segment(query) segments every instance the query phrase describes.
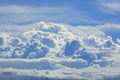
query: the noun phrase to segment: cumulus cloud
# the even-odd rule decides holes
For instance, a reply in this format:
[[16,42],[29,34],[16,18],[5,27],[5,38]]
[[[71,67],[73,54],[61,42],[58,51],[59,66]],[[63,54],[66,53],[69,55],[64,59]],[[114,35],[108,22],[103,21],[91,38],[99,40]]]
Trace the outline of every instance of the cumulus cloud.
[[[43,58],[43,55],[46,56],[45,54],[54,52],[55,54],[53,55],[59,54],[63,52],[63,55],[71,55],[71,56],[75,54],[76,52],[77,54],[82,50],[87,49],[87,50],[91,49],[95,49],[97,50],[106,48],[111,49],[117,48],[119,45],[112,40],[112,37],[115,37],[113,36],[105,34],[108,32],[105,30],[110,30],[111,28],[118,29],[119,29],[118,25],[110,25],[114,27],[108,27],[108,25],[100,25],[97,27],[80,27],[76,27],[76,29],[69,26],[70,27],[65,27],[69,25],[62,24],[50,23],[41,22],[36,25],[33,30],[29,31],[29,30],[24,32],[22,35],[18,36],[14,36],[7,34],[1,34],[1,38],[0,39],[1,43],[1,47],[4,45],[8,45],[4,47],[4,48],[8,47],[12,49],[10,49],[14,54],[15,55],[21,53],[20,49],[24,49],[23,52],[25,54],[24,58],[30,55],[33,55],[37,57],[41,55]],[[87,28],[90,28],[88,32],[86,32]],[[98,33],[95,33],[94,31],[98,31]],[[118,42],[120,41],[118,40],[117,40]],[[78,31],[79,29],[79,33]],[[91,30],[95,30],[93,31]],[[6,37],[4,36],[6,35]]]
[[[95,71],[95,73],[100,73],[99,69],[101,72],[103,68],[107,69],[109,66],[110,70],[115,68],[119,69],[119,59],[120,53],[119,55],[120,49],[120,44],[119,37],[115,38],[118,40],[117,41],[116,43],[113,39],[114,35],[109,35],[105,33],[111,29],[119,29],[119,25],[98,25],[95,27],[86,26],[82,27],[81,26],[73,27],[69,25],[64,24],[60,24],[48,22],[49,23],[44,22],[40,22],[34,27],[30,28],[22,33],[21,35],[15,35],[7,33],[2,33],[1,31],[0,38],[0,57],[5,59],[0,59],[0,68],[2,69],[11,67],[16,70],[23,69],[34,69],[46,71],[46,70],[50,71],[50,72],[46,72],[44,76],[46,77],[46,74],[53,75],[51,74],[56,73],[62,70],[72,70],[72,72],[65,73],[64,71],[59,72],[62,76],[62,78],[67,78],[68,76],[66,75],[70,74],[72,75],[71,76],[72,78],[76,78],[78,79],[81,77],[73,77],[76,76],[83,76],[83,74],[79,74],[79,71],[82,72],[86,71],[88,69],[86,68],[91,69]],[[86,79],[89,72],[84,75]],[[58,76],[56,75],[52,77],[56,78]],[[95,74],[91,72],[93,76]],[[101,74],[100,77],[104,77]],[[96,68],[98,69],[96,72]],[[107,72],[105,74],[109,75],[107,73]],[[75,73],[76,74],[72,74],[71,73]],[[56,72],[53,71],[57,70],[56,71]],[[52,70],[53,73],[51,73]]]

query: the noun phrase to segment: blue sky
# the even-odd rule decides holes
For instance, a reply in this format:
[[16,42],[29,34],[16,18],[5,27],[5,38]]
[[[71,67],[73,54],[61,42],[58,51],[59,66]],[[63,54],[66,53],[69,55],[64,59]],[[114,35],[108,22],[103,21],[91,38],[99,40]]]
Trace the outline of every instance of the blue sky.
[[73,25],[88,25],[105,24],[120,24],[120,0],[0,0],[0,24],[25,24],[37,22],[42,21],[52,22],[65,23]]

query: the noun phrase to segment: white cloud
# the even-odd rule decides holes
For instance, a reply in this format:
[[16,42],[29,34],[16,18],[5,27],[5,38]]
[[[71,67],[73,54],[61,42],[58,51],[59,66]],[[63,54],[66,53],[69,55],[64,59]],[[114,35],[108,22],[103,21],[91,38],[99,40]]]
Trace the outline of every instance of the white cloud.
[[119,12],[120,10],[120,3],[113,3],[109,4],[110,3],[104,5],[103,3],[103,6],[107,7],[107,8],[116,12]]
[[[117,75],[120,75],[119,72],[120,72],[120,68],[118,67],[110,67],[102,68],[97,65],[92,66],[81,69],[69,68],[66,67],[59,64],[59,61],[62,62],[58,59],[48,58],[49,59],[45,58],[40,59],[28,60],[23,59],[25,60],[17,59],[18,60],[14,59],[2,60],[0,62],[2,65],[0,65],[1,69],[0,70],[0,78],[8,80],[8,76],[15,80],[18,79],[26,80],[26,78],[29,79],[42,79],[40,78],[44,79],[48,78],[49,79],[57,79],[55,80],[60,79],[88,79],[86,80],[93,79],[93,80],[100,79],[105,79],[103,78],[113,79],[117,77]],[[78,65],[76,64],[80,63],[81,65],[80,60],[74,60],[76,59],[70,60],[72,59],[66,59],[65,61],[65,58],[63,62],[65,62],[70,63],[68,64],[64,64],[66,65],[70,65],[71,62],[71,65],[71,66],[75,66],[73,65],[74,64]],[[9,67],[10,65],[10,68],[5,68],[4,66]],[[73,64],[72,65],[71,61],[72,63],[73,61]],[[24,69],[22,69],[23,66]],[[4,65],[3,67],[1,66]],[[63,60],[62,58],[61,60]],[[76,62],[78,61],[78,63]],[[28,67],[29,65],[29,69]],[[21,64],[21,67],[20,66]]]
[[102,11],[106,13],[115,15],[119,15],[120,11],[120,2],[118,1],[119,2],[114,1],[112,2],[102,2],[100,3],[101,9]]
[[[119,25],[111,24],[92,26],[83,26],[73,27],[69,25],[64,24],[60,24],[49,22],[42,22],[33,24],[28,30],[27,27],[32,25],[25,26],[21,26],[23,30],[25,27],[25,30],[21,32],[22,33],[15,36],[15,35],[7,33],[4,32],[4,35],[1,31],[0,38],[0,68],[0,74],[5,75],[3,74],[5,70],[10,70],[10,72],[17,73],[16,76],[22,75],[39,77],[44,76],[42,77],[57,78],[86,79],[92,78],[93,79],[100,79],[104,78],[104,75],[111,76],[119,75],[118,71],[120,70],[120,66],[119,62],[120,58],[120,49],[119,40],[118,38],[118,43],[115,43],[112,38],[115,35],[111,36],[107,36],[106,31],[109,29],[116,29],[120,29]],[[110,71],[112,73],[113,71],[113,74],[109,75]],[[13,76],[13,73],[9,75]]]
[[[26,51],[27,50],[30,53],[30,55],[33,55],[33,54],[36,49],[38,51],[38,53],[43,53],[44,52],[44,53],[49,53],[50,52],[52,53],[52,52],[55,52],[57,54],[57,53],[61,53],[63,51],[63,48],[67,46],[68,48],[66,48],[68,51],[66,51],[67,53],[66,54],[68,54],[68,51],[70,51],[70,49],[69,49],[70,47],[74,47],[74,44],[73,43],[75,42],[75,44],[77,45],[75,49],[78,49],[73,51],[74,53],[73,54],[76,53],[77,50],[79,51],[79,49],[82,49],[82,48],[97,49],[98,48],[98,49],[101,49],[101,48],[113,48],[113,46],[116,46],[116,44],[114,43],[114,41],[112,41],[112,38],[116,37],[116,39],[120,37],[115,35],[116,34],[116,30],[119,30],[119,25],[114,25],[114,24],[98,25],[96,27],[84,26],[82,27],[82,26],[78,26],[78,27],[70,27],[69,25],[65,25],[65,24],[56,24],[56,23],[45,23],[45,22],[41,22],[37,25],[37,22],[36,25],[35,24],[31,24],[31,25],[25,25],[25,26],[23,25],[22,26],[18,26],[19,28],[18,29],[15,29],[15,31],[17,31],[19,33],[20,37],[18,36],[18,37],[9,37],[5,39],[8,39],[8,42],[6,42],[8,45],[11,45],[9,47],[12,46],[13,48],[12,49],[13,49],[13,53],[14,53],[14,51],[18,51],[19,49],[18,48],[24,47]],[[13,30],[12,32],[14,33],[9,33],[9,30],[8,30],[8,34],[10,34],[11,36],[17,36],[16,32],[13,32],[14,30],[12,29]],[[34,55],[39,55],[39,56],[41,55],[42,57],[43,55],[45,56],[44,54],[34,54]],[[112,38],[109,38],[107,36],[111,36]],[[48,50],[48,52],[44,52],[45,50]],[[13,28],[17,27],[17,26],[15,26]],[[19,30],[20,27],[21,31]],[[106,33],[109,32],[109,34]],[[117,32],[117,34],[120,34]],[[2,41],[2,38],[1,38],[1,41]],[[34,29],[32,29],[33,27]],[[88,28],[90,29],[88,30]],[[113,30],[111,31],[111,29]],[[3,35],[1,35],[2,37]],[[79,38],[78,36],[80,36]],[[79,43],[79,45],[77,43]],[[19,44],[18,46],[17,44]],[[67,45],[68,43],[69,45]],[[16,50],[16,48],[18,49]],[[29,51],[29,49],[31,50]],[[27,55],[28,57],[29,55]],[[30,28],[29,27],[30,26]]]

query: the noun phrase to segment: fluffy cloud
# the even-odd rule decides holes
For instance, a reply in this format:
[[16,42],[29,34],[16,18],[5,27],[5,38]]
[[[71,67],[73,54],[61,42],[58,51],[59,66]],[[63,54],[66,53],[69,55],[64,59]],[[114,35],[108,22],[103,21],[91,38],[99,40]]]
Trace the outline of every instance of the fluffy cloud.
[[[111,25],[112,27],[108,27],[108,25],[101,25],[97,27],[79,27],[79,26],[75,28],[71,27],[67,25],[63,24],[49,23],[41,22],[36,26],[35,26],[33,30],[24,32],[22,35],[18,36],[13,36],[8,34],[2,33],[0,39],[0,44],[2,48],[7,49],[5,48],[10,48],[10,51],[15,55],[17,55],[18,53],[19,56],[24,54],[24,58],[29,58],[32,54],[32,56],[34,55],[33,59],[35,56],[39,58],[41,55],[41,57],[48,56],[48,54],[53,56],[61,54],[67,56],[71,55],[72,56],[77,53],[78,55],[78,52],[80,56],[81,52],[87,51],[91,49],[92,50],[90,51],[95,50],[98,54],[100,49],[107,49],[112,50],[116,48],[117,49],[119,49],[119,44],[116,43],[111,38],[115,36],[109,37],[112,35],[107,35],[106,33],[108,32],[105,30],[110,30],[111,28],[118,29],[116,28],[120,29],[119,28],[118,26],[114,28],[114,26],[115,25]],[[117,39],[118,43],[119,43],[119,39]],[[85,31],[88,30],[88,32]],[[96,30],[97,32],[97,33],[95,32]],[[89,30],[87,29],[90,28]],[[90,53],[92,52],[87,52]],[[11,57],[12,59],[12,54]],[[98,53],[97,51],[98,49]]]
[[[27,29],[29,30],[24,31],[24,33],[17,35],[16,36],[8,33],[1,33],[0,36],[0,57],[6,59],[0,59],[0,67],[1,69],[5,68],[9,68],[11,67],[14,69],[37,69],[41,71],[42,70],[48,70],[52,71],[52,70],[56,70],[56,72],[60,72],[58,71],[62,69],[68,70],[67,69],[75,71],[82,71],[82,69],[86,71],[86,68],[93,69],[93,71],[95,67],[102,71],[103,66],[105,68],[109,67],[113,69],[120,66],[118,63],[119,63],[119,59],[120,53],[119,55],[120,48],[120,44],[119,37],[116,38],[118,42],[116,42],[112,39],[113,35],[110,35],[106,34],[111,28],[117,30],[115,29],[119,29],[118,25],[111,25],[111,27],[107,25],[99,25],[96,27],[85,26],[83,27],[77,26],[79,27],[72,27],[68,25],[64,24],[51,23],[39,22],[34,28],[33,26],[34,29],[30,28],[33,30]],[[60,73],[62,76],[66,76],[72,72],[65,74],[65,73],[61,71]],[[71,75],[73,79],[74,77],[75,79],[74,75],[80,73],[78,72],[73,75]],[[87,74],[88,73],[86,73],[85,78]],[[22,66],[17,66],[20,65]],[[52,72],[55,73],[54,71]],[[96,71],[99,72],[101,71]],[[81,75],[83,74],[78,74]],[[55,77],[58,75],[54,76]]]

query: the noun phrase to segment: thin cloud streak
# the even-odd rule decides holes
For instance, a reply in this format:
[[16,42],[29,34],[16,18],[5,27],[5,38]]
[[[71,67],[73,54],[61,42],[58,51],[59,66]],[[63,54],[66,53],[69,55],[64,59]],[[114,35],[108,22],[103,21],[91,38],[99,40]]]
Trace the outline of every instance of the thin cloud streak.
[[112,1],[108,2],[100,1],[102,2],[98,2],[99,6],[100,6],[100,10],[103,12],[108,13],[106,14],[119,15],[120,13],[120,1]]
[[10,6],[0,6],[0,14],[1,18],[0,20],[0,24],[13,23],[22,23],[31,22],[46,21],[58,22],[67,23],[99,23],[99,21],[94,20],[88,16],[84,14],[84,12],[83,11],[79,12],[73,8],[67,7],[48,7],[44,6],[40,7],[26,6],[8,5]]

